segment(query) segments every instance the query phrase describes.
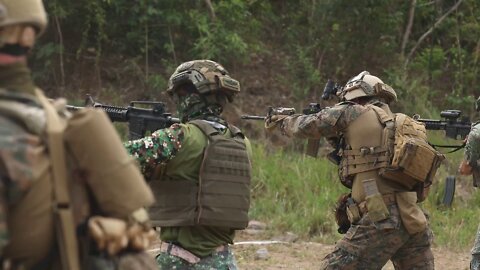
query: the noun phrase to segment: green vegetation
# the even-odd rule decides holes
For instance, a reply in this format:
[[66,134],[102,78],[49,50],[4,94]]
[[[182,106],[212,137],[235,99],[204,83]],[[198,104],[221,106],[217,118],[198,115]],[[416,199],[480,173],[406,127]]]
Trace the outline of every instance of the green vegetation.
[[[317,98],[327,78],[332,78],[342,83],[365,69],[377,75],[396,89],[401,101],[398,108],[411,113],[420,111],[425,114],[434,107],[453,107],[464,110],[470,115],[473,111],[473,95],[478,93],[480,58],[480,3],[476,0],[366,0],[362,1],[334,0],[291,1],[283,0],[222,0],[216,1],[178,0],[80,0],[52,0],[45,3],[50,16],[49,29],[36,48],[33,59],[34,74],[41,86],[53,95],[65,95],[72,97],[79,94],[79,89],[93,94],[112,87],[126,103],[128,98],[158,98],[166,84],[166,79],[180,62],[207,57],[220,62],[241,80],[244,92],[254,92],[259,88],[273,88],[297,104],[307,99]],[[263,70],[268,79],[263,76],[253,83],[250,77]]]
[[[368,70],[396,89],[399,99],[392,109],[412,115],[417,113],[424,117],[437,117],[442,109],[462,109],[465,115],[473,116],[473,101],[478,92],[480,68],[480,2],[476,0],[365,0],[361,1],[335,0],[290,1],[286,0],[181,0],[50,0],[45,2],[49,16],[49,28],[37,45],[30,60],[36,82],[51,96],[66,96],[80,102],[86,92],[92,94],[102,102],[123,105],[132,100],[144,99],[159,100],[174,68],[183,61],[208,58],[222,63],[242,84],[242,94],[236,98],[236,112],[261,113],[269,105],[293,106],[298,109],[311,102],[317,102],[326,80],[331,78],[343,83],[363,70]],[[326,160],[304,157],[292,150],[268,152],[259,139],[255,148],[255,174],[252,217],[266,221],[277,231],[291,230],[303,237],[332,242],[339,238],[332,216],[333,206],[339,194],[348,191],[338,182],[335,167]],[[429,200],[424,204],[431,216],[437,244],[462,249],[470,245],[477,225],[480,208],[480,192],[473,193],[470,180],[463,178],[459,183],[465,190],[450,209],[443,209],[436,204],[443,191],[441,181],[433,187]],[[439,179],[455,171],[462,151],[449,156],[449,160],[439,174]],[[430,138],[436,143],[446,143],[443,135]],[[119,131],[125,135],[125,125],[118,125]],[[255,134],[251,128],[245,132],[251,137]],[[252,109],[252,100],[260,106]]]
[[[336,167],[325,158],[316,159],[299,154],[280,150],[268,153],[262,144],[254,144],[254,158],[253,206],[251,212],[251,217],[268,223],[272,235],[287,231],[293,232],[304,238],[316,240],[327,243],[332,243],[342,236],[338,234],[333,215],[334,205],[339,195],[348,191],[338,180]],[[452,207],[446,208],[440,205],[444,190],[444,183],[448,167],[459,162],[459,155],[453,157],[449,155],[447,165],[442,167],[432,188],[428,200],[422,204],[424,208],[430,216],[431,226],[435,236],[434,243],[438,246],[444,246],[456,250],[463,250],[471,248],[478,223],[478,214],[480,210],[480,192],[471,193],[473,189],[472,187],[471,178],[462,177],[457,180],[458,190],[466,189],[467,198],[457,194]]]

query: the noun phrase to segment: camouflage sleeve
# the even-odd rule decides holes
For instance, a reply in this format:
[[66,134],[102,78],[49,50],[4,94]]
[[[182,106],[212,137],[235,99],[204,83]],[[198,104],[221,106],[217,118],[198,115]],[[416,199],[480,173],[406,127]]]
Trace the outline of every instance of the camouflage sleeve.
[[7,222],[8,210],[8,206],[16,203],[28,192],[35,179],[36,159],[36,154],[41,146],[41,142],[40,138],[26,132],[23,128],[6,118],[0,117],[0,257],[4,249],[8,242],[9,236]]
[[124,144],[130,156],[135,157],[140,166],[141,170],[144,175],[150,175],[158,164],[166,162],[174,158],[181,147],[184,137],[184,133],[180,125],[176,124],[168,128],[155,131],[149,136],[136,140],[129,141]]
[[472,126],[472,128],[467,138],[467,140],[465,150],[465,159],[472,167],[476,167],[480,166],[478,163],[480,160],[480,123],[475,124],[477,125]]
[[288,136],[291,137],[307,138],[318,139],[322,137],[336,137],[341,132],[353,121],[368,108],[357,104],[349,103],[342,104],[342,103],[329,108],[326,108],[316,114],[306,115],[296,115],[290,116],[284,119],[281,128],[283,133]]

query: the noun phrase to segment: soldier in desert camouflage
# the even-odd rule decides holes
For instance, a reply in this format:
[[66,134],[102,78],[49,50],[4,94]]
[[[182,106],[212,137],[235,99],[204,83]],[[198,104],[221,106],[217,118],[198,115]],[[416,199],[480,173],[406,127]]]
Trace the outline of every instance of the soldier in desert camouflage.
[[323,109],[319,113],[310,115],[273,116],[265,122],[267,130],[278,129],[286,136],[311,139],[328,138],[335,138],[340,142],[339,161],[339,173],[342,184],[351,189],[351,194],[345,197],[346,212],[351,225],[344,230],[345,236],[337,242],[334,251],[325,257],[319,269],[380,269],[391,259],[396,269],[434,269],[434,259],[431,249],[432,233],[428,226],[427,218],[417,204],[417,193],[403,186],[401,178],[398,183],[380,175],[381,170],[388,166],[387,152],[389,148],[385,144],[385,130],[394,116],[388,105],[397,99],[395,91],[377,77],[371,75],[367,72],[362,72],[349,81],[338,94],[343,101],[335,106]]

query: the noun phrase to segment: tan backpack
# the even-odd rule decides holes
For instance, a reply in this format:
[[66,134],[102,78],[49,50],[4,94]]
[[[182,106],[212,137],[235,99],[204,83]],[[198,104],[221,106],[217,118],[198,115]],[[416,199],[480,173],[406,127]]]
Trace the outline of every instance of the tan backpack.
[[[425,126],[421,123],[406,115],[401,113],[396,113],[393,117],[388,115],[385,111],[378,107],[370,104],[369,107],[375,111],[380,121],[384,126],[383,143],[388,149],[390,161],[386,167],[380,169],[380,175],[405,187],[409,190],[413,190],[421,186],[421,189],[428,187],[432,182],[438,168],[445,157],[428,143]],[[423,199],[419,197],[419,200]]]

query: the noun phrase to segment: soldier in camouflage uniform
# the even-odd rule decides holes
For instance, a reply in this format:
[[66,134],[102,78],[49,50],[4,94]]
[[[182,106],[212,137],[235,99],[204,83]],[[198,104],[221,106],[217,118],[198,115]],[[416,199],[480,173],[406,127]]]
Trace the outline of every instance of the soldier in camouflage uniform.
[[[480,122],[472,123],[472,128],[467,138],[465,150],[465,157],[460,165],[459,172],[463,175],[473,175],[474,179],[474,187],[480,187]],[[477,232],[475,241],[474,245],[472,249],[472,257],[470,269],[475,270],[480,270],[480,224]],[[480,97],[477,98],[476,105],[476,110],[480,112]]]
[[220,64],[208,60],[196,60],[181,64],[170,78],[167,92],[173,97],[182,124],[175,124],[168,128],[155,131],[148,137],[128,142],[125,145],[129,153],[137,159],[154,192],[157,202],[149,210],[154,225],[161,227],[160,236],[161,240],[160,253],[155,257],[160,269],[237,269],[236,263],[229,245],[233,243],[235,230],[245,228],[248,222],[251,147],[249,142],[238,129],[225,121],[220,115],[224,107],[240,90],[240,86]]
[[428,227],[426,217],[421,209],[416,205],[417,194],[392,181],[380,176],[379,170],[386,165],[382,156],[385,150],[382,146],[382,133],[384,129],[380,121],[378,110],[383,111],[383,115],[392,115],[388,104],[396,100],[396,94],[392,88],[367,72],[362,72],[348,82],[339,95],[344,101],[332,107],[328,107],[314,115],[273,116],[266,120],[266,130],[280,129],[285,136],[311,139],[330,138],[342,138],[339,168],[342,183],[352,190],[346,211],[351,225],[343,238],[337,242],[334,251],[324,258],[320,269],[381,269],[390,259],[393,263],[396,269],[434,269],[434,258],[431,250],[432,232]]
[[[71,115],[64,110],[65,101],[52,103],[34,86],[26,61],[26,54],[33,47],[36,37],[46,29],[47,17],[41,0],[0,0],[0,269],[118,269],[156,269],[155,261],[145,252],[136,253],[149,245],[148,240],[154,231],[148,225],[148,216],[143,207],[153,203],[153,195],[143,179],[133,159],[128,156],[115,130],[104,113],[96,110],[87,110]],[[95,128],[86,127],[78,122],[101,124]],[[105,159],[101,164],[91,164],[96,158]],[[87,133],[91,137],[78,138],[77,133]],[[105,139],[102,133],[112,135]],[[102,129],[99,137],[96,129]]]

